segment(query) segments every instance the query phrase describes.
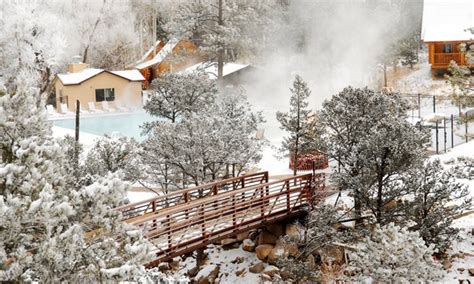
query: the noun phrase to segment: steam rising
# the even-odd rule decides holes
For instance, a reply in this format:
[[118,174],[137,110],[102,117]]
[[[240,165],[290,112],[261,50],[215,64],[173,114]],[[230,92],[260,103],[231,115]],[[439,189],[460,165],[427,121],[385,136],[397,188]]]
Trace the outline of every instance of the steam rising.
[[349,85],[357,87],[368,86],[375,87],[380,79],[376,77],[379,72],[377,64],[394,40],[406,35],[407,27],[412,27],[420,21],[410,10],[413,6],[413,11],[419,11],[421,0],[397,1],[384,0],[334,1],[327,0],[321,1],[297,0],[289,2],[289,13],[286,24],[277,32],[268,36],[275,47],[264,52],[261,62],[262,69],[252,78],[250,86],[246,86],[249,98],[255,106],[261,106],[270,125],[276,123],[274,116],[277,110],[287,111],[290,93],[289,89],[296,74],[300,74],[307,82],[312,92],[310,105],[314,109],[319,109],[323,101]]

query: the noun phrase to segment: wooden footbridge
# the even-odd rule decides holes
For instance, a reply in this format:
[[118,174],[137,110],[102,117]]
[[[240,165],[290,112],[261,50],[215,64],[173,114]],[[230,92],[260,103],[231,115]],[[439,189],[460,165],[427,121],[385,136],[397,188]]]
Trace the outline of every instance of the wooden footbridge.
[[324,188],[324,174],[303,174],[273,181],[269,181],[268,171],[230,178],[174,192],[116,208],[122,212],[125,222],[141,227],[144,231],[146,236],[154,245],[156,249],[156,259],[148,264],[149,267],[156,266],[159,262],[169,260],[176,256],[188,253],[220,240],[248,230],[258,228],[272,222],[300,215],[313,206],[315,200]]

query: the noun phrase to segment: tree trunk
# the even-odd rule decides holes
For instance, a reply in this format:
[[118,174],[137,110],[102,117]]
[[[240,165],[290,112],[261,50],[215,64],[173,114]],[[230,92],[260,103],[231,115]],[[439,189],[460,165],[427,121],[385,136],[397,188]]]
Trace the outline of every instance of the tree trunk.
[[[218,50],[218,59],[217,57],[218,63],[218,78],[217,78],[219,82],[222,82],[223,77],[224,57],[224,49],[225,47],[221,45]],[[218,25],[222,26],[223,24],[223,0],[218,0]]]
[[384,82],[384,86],[385,88],[388,87],[387,80],[387,67],[385,63],[383,66],[383,68]]

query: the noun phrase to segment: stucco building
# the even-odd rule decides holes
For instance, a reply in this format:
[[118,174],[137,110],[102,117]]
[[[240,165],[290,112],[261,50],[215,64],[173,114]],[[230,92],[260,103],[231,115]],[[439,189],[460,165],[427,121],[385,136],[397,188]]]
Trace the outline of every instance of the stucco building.
[[138,70],[107,71],[102,69],[88,68],[87,64],[81,63],[76,63],[68,65],[68,73],[61,74],[57,74],[54,83],[56,98],[56,106],[59,111],[61,104],[67,104],[69,111],[74,111],[76,100],[79,100],[83,109],[88,110],[90,102],[94,103],[97,109],[101,109],[101,101],[107,101],[113,108],[117,104],[123,105],[129,107],[138,107],[142,105],[142,84],[145,79]]

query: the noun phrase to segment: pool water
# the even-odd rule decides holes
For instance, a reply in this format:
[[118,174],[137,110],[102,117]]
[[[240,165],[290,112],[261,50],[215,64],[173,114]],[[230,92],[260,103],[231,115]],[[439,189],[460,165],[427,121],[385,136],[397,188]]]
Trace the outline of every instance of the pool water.
[[[141,126],[146,122],[156,121],[158,119],[144,112],[136,112],[138,113],[115,114],[107,114],[95,116],[80,117],[80,131],[102,136],[105,135],[121,135],[134,138],[138,141],[142,141],[145,137],[140,135],[142,131]],[[67,119],[54,120],[53,123],[56,126],[71,129],[75,129],[75,118],[71,118]]]

